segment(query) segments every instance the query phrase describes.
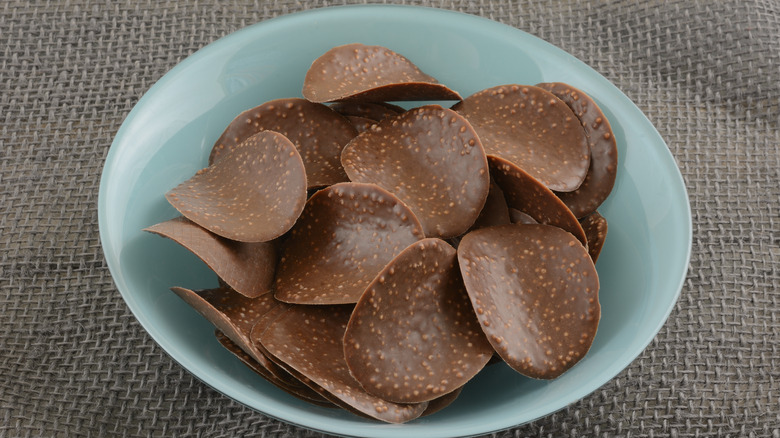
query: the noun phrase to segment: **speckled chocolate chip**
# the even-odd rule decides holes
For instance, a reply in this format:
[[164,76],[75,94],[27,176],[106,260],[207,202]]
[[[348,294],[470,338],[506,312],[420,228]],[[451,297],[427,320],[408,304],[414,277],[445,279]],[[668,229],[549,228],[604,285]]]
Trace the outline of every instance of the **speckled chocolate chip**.
[[374,183],[392,192],[414,211],[428,237],[452,237],[464,233],[475,221],[483,207],[489,191],[489,173],[483,148],[475,132],[464,118],[452,111],[436,105],[428,105],[411,110],[393,118],[386,119],[355,138],[343,149],[341,161],[351,181]]
[[375,121],[380,121],[386,118],[394,116],[399,114],[405,112],[404,108],[395,105],[382,102],[341,102],[330,105],[330,108],[344,116],[355,116],[369,119]]
[[482,210],[478,218],[470,229],[472,230],[497,225],[502,225],[511,223],[510,216],[510,212],[508,207],[502,190],[495,182],[491,181],[488,197]]
[[167,193],[166,198],[183,216],[212,232],[228,239],[246,242],[270,241],[284,233],[292,227],[303,208],[306,198],[306,176],[302,160],[294,145],[282,135],[271,131],[264,131],[250,137],[225,154],[222,158]]
[[537,86],[551,92],[567,104],[579,119],[588,138],[591,154],[590,166],[584,181],[576,191],[559,193],[557,194],[579,219],[596,210],[609,195],[614,185],[616,178],[618,159],[618,153],[615,138],[609,123],[606,117],[593,99],[580,90],[565,83],[542,83]]
[[538,223],[552,225],[563,229],[574,235],[583,245],[587,245],[587,239],[580,223],[564,203],[550,190],[537,180],[512,163],[496,157],[488,157],[491,173],[496,183],[503,190],[508,206],[527,214]]
[[460,94],[441,84],[434,78],[424,73],[409,60],[401,55],[381,46],[372,46],[355,43],[333,48],[315,60],[305,76],[302,95],[313,102],[357,101],[364,102],[431,100],[460,100]]
[[558,377],[584,357],[593,342],[600,318],[599,283],[596,270],[586,249],[570,234],[558,228],[545,225],[523,225],[512,224],[473,231],[462,239],[457,253],[465,285],[482,328],[491,344],[506,363],[521,374],[534,378],[549,379]]
[[282,245],[275,284],[275,295],[281,301],[300,304],[332,304],[355,303],[376,274],[391,260],[407,246],[423,238],[422,227],[412,211],[391,193],[373,184],[351,183],[340,183],[318,191],[307,202],[304,211]]
[[320,187],[348,180],[339,162],[341,150],[357,133],[352,124],[342,116],[324,105],[297,98],[287,98],[270,101],[242,113],[233,120],[215,144],[209,158],[210,164],[218,160],[224,153],[255,133],[263,131],[274,131],[280,133],[289,139],[299,151],[306,169],[308,188]]
[[276,265],[276,248],[274,242],[263,242],[251,243],[239,242],[223,238],[212,233],[182,216],[149,227],[143,230],[171,239],[181,245],[197,256],[212,269],[223,282],[234,290],[248,297],[256,297],[264,293],[269,292],[273,283]]
[[284,391],[304,401],[325,407],[334,407],[334,405],[286,372],[288,381],[277,378],[275,374],[270,374],[267,368],[258,362],[245,352],[235,343],[228,338],[225,334],[216,329],[215,335],[220,344],[237,357],[245,365],[256,373],[260,375],[268,381]]
[[414,403],[432,400],[461,387],[482,369],[493,354],[493,350],[481,330],[465,290],[458,268],[455,249],[441,239],[429,238],[412,244],[389,263],[374,279],[356,305],[344,337],[344,354],[351,373],[366,391],[383,399],[401,403]]
[[534,218],[527,214],[519,210],[514,208],[510,208],[509,211],[510,219],[511,223],[518,224],[537,224],[538,222]]
[[599,256],[606,239],[608,229],[607,220],[600,214],[596,211],[579,220],[587,237],[589,253],[594,263],[596,262]]
[[350,373],[344,358],[342,341],[353,306],[292,306],[269,326],[259,340],[271,354],[347,405],[364,414],[376,419],[392,423],[402,423],[418,417],[427,408],[427,403],[407,404],[393,403],[371,395],[365,391]]
[[589,165],[590,153],[585,133],[579,121],[565,103],[546,90],[536,87],[524,85],[503,85],[477,92],[452,107],[470,121],[478,134],[488,155],[498,157],[513,163],[554,191],[571,191],[577,189],[584,179]]
[[179,287],[174,287],[170,289],[203,316],[230,339],[255,360],[267,368],[275,366],[269,363],[268,359],[253,346],[250,337],[252,328],[259,318],[277,305],[276,301],[271,293],[267,293],[255,298],[248,298],[227,287],[222,286],[217,288],[197,291]]

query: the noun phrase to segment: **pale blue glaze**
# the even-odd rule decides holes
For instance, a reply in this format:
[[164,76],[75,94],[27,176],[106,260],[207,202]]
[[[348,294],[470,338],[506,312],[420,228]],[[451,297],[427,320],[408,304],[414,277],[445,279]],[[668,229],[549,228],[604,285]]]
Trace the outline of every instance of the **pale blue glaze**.
[[[440,10],[395,6],[362,6],[321,9],[269,20],[234,33],[198,51],[169,72],[139,101],[117,134],[105,164],[99,195],[100,235],[108,265],[120,292],[144,328],[171,356],[200,379],[230,397],[274,417],[310,428],[343,435],[382,437],[406,436],[443,437],[481,434],[514,426],[556,411],[594,391],[625,368],[649,344],[674,307],[685,278],[691,247],[691,216],[683,180],[663,140],[641,111],[606,79],[570,55],[537,38],[513,28],[478,17]],[[211,147],[229,121],[241,111],[273,98],[300,96],[303,77],[312,60],[333,46],[353,42],[384,45],[405,55],[425,71],[466,96],[485,87],[508,83],[568,82],[592,95],[604,109],[615,130],[619,148],[619,172],[615,190],[599,211],[609,220],[609,235],[598,264],[603,315],[595,344],[584,360],[557,380],[546,382],[524,378],[502,365],[490,367],[469,383],[456,403],[438,414],[403,425],[387,425],[361,419],[342,411],[315,407],[288,396],[256,376],[215,341],[212,326],[168,290],[172,285],[201,288],[217,284],[204,264],[171,241],[145,233],[141,229],[177,215],[164,199],[164,193],[204,166]]]

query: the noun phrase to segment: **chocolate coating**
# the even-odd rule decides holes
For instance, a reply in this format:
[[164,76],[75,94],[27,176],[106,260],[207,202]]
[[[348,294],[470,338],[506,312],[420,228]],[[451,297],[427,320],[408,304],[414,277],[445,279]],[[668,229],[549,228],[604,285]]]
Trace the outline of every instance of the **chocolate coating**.
[[279,359],[269,354],[271,359],[280,366],[323,398],[336,406],[360,417],[374,420],[375,418],[365,414],[346,403],[338,397],[326,390],[316,383],[307,377]]
[[277,367],[276,368],[286,373],[288,380],[279,379],[273,374],[269,373],[268,369],[263,365],[256,361],[236,344],[220,331],[216,330],[215,335],[219,343],[243,362],[242,363],[274,385],[293,396],[310,403],[325,407],[334,407],[331,403],[289,374]]
[[380,102],[340,102],[330,105],[330,108],[346,117],[353,116],[362,117],[376,121],[380,121],[386,118],[405,112],[404,108],[391,104]]
[[267,369],[274,367],[265,356],[254,347],[250,339],[250,333],[257,320],[276,305],[273,295],[268,293],[255,298],[248,298],[224,286],[218,288],[196,291],[179,287],[174,287],[170,289],[203,316],[245,352]]
[[506,161],[496,157],[489,157],[492,175],[496,183],[504,192],[507,203],[510,208],[517,209],[533,218],[538,223],[556,226],[573,234],[583,245],[587,245],[587,239],[583,230],[576,218],[564,203],[550,190],[537,180],[512,163]]
[[579,187],[585,177],[589,165],[590,153],[586,136],[579,121],[562,101],[547,91],[540,88],[526,85],[504,85],[483,90],[472,95],[452,107],[467,119],[478,133],[488,156],[499,157],[516,165],[551,189],[559,191],[572,191]]
[[426,409],[420,416],[423,417],[433,414],[440,411],[448,406],[454,402],[459,396],[462,391],[463,387],[462,387],[441,396],[428,402],[428,405]]
[[384,399],[402,403],[413,403],[433,400],[462,386],[482,369],[493,354],[493,350],[481,330],[462,282],[458,267],[455,249],[442,240],[429,238],[412,244],[389,263],[368,287],[356,305],[344,336],[344,353],[351,373],[366,391]]
[[[269,360],[275,363],[285,372],[281,374],[285,374],[289,373],[289,369],[283,364],[279,364],[273,355],[264,347],[260,341],[262,335],[271,323],[284,313],[290,306],[289,304],[277,300],[278,304],[260,317],[255,323],[250,332],[249,337],[253,347],[262,354]],[[290,373],[294,376],[296,374]]]
[[271,131],[264,131],[250,137],[224,154],[221,159],[208,167],[199,171],[192,177],[167,193],[166,198],[182,215],[206,229],[225,238],[245,242],[259,242],[272,240],[290,229],[301,212],[306,200],[306,176],[302,160],[294,145],[282,135]]
[[370,127],[376,124],[376,121],[371,119],[359,116],[353,116],[345,116],[350,122],[358,133],[361,133],[370,129]]
[[476,221],[488,195],[490,182],[486,158],[477,134],[465,119],[451,110],[435,105],[428,105],[411,110],[393,118],[386,119],[355,138],[342,151],[342,163],[351,180],[376,184],[390,191],[410,207],[420,221],[427,237],[452,237],[463,233]]
[[216,235],[183,217],[178,217],[149,227],[144,230],[170,239],[181,245],[197,256],[210,268],[217,274],[221,281],[228,285],[234,290],[248,297],[255,297],[270,291],[274,277],[276,265],[276,248],[274,243],[270,242],[244,243],[226,239]]
[[342,341],[352,310],[352,306],[292,306],[271,324],[259,339],[271,354],[313,382],[334,397],[358,411],[373,418],[392,423],[402,423],[418,417],[427,408],[427,403],[407,404],[399,404],[380,399],[367,393],[351,375],[344,358]]
[[596,211],[579,220],[587,237],[588,243],[588,251],[595,265],[605,242],[608,229],[607,220]]
[[350,183],[340,183],[319,191],[310,198],[300,218],[289,234],[281,249],[275,286],[275,296],[281,301],[300,304],[332,304],[355,303],[376,274],[391,260],[406,247],[423,237],[422,228],[412,211],[392,194],[374,184]]
[[326,102],[349,101],[369,102],[431,100],[460,100],[460,94],[441,84],[434,78],[424,73],[407,58],[384,47],[354,43],[333,48],[315,60],[305,76],[303,88],[303,96],[313,102]]
[[478,218],[470,229],[471,230],[497,225],[502,225],[511,223],[510,212],[502,190],[495,182],[491,181],[488,197],[482,210]]
[[575,191],[556,193],[572,211],[576,217],[581,218],[596,210],[610,194],[616,179],[618,159],[618,154],[616,142],[608,120],[594,100],[581,90],[564,83],[541,83],[536,86],[549,91],[565,102],[579,119],[588,138],[591,156],[589,168],[583,183]]
[[533,378],[551,379],[559,376],[583,358],[593,342],[600,318],[600,307],[598,299],[599,283],[597,273],[587,250],[570,234],[558,228],[545,225],[523,225],[512,224],[476,230],[463,237],[458,250],[458,257],[464,282],[482,328],[495,350],[508,365],[520,373]]
[[324,105],[297,98],[284,98],[270,101],[249,110],[243,112],[232,121],[215,144],[209,158],[210,164],[218,160],[224,152],[230,150],[247,138],[261,131],[275,131],[287,137],[298,149],[306,169],[308,188],[320,187],[348,180],[339,162],[342,148],[358,133],[346,118]]
[[518,224],[536,224],[538,223],[534,218],[527,214],[519,210],[510,207],[509,211],[511,223]]

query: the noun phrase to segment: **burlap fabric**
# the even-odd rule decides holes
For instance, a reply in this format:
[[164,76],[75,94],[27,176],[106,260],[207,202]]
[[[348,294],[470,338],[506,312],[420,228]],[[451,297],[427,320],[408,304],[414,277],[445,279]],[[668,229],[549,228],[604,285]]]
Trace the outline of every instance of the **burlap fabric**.
[[[59,0],[33,2],[12,0],[0,4],[0,300],[0,437],[107,436],[319,436],[268,418],[213,391],[171,360],[138,325],[112,283],[99,244],[96,205],[101,167],[117,128],[143,93],[171,67],[207,43],[247,25],[282,14],[328,5],[312,1],[145,1],[134,4]],[[689,191],[694,224],[693,255],[681,299],[655,341],[631,366],[595,393],[561,411],[497,436],[759,436],[780,437],[780,133],[780,1],[575,2],[483,0],[413,2],[485,16],[537,35],[580,58],[608,78],[637,103],[665,138],[681,169]]]

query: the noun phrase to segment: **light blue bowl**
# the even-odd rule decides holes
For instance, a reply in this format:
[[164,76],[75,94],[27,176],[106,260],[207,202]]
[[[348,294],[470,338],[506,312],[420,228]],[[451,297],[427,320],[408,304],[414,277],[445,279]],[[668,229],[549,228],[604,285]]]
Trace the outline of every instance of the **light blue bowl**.
[[[637,107],[611,83],[580,61],[553,46],[522,31],[485,19],[448,11],[396,6],[360,6],[322,9],[277,18],[243,29],[202,49],[171,70],[143,96],[117,133],[104,167],[99,194],[100,236],[107,261],[119,291],[143,327],[172,357],[200,379],[230,397],[268,415],[300,426],[336,434],[373,437],[418,436],[431,438],[473,435],[504,429],[542,417],[584,397],[618,374],[646,347],[664,323],[677,299],[686,274],[691,245],[690,212],[683,180],[663,140]],[[312,406],[285,394],[256,375],[216,343],[211,325],[168,290],[174,285],[200,289],[216,285],[216,277],[195,257],[169,240],[145,233],[140,229],[178,215],[164,200],[164,193],[205,166],[211,146],[237,113],[273,98],[300,96],[304,74],[313,60],[331,47],[352,42],[384,45],[406,56],[425,71],[466,96],[483,88],[509,83],[567,82],[593,95],[611,121],[619,147],[619,171],[615,189],[600,211],[609,220],[609,234],[598,265],[601,283],[602,319],[595,342],[585,359],[555,381],[538,381],[520,376],[503,365],[489,367],[469,383],[456,403],[439,413],[402,425],[388,425],[361,419],[343,411]]]

